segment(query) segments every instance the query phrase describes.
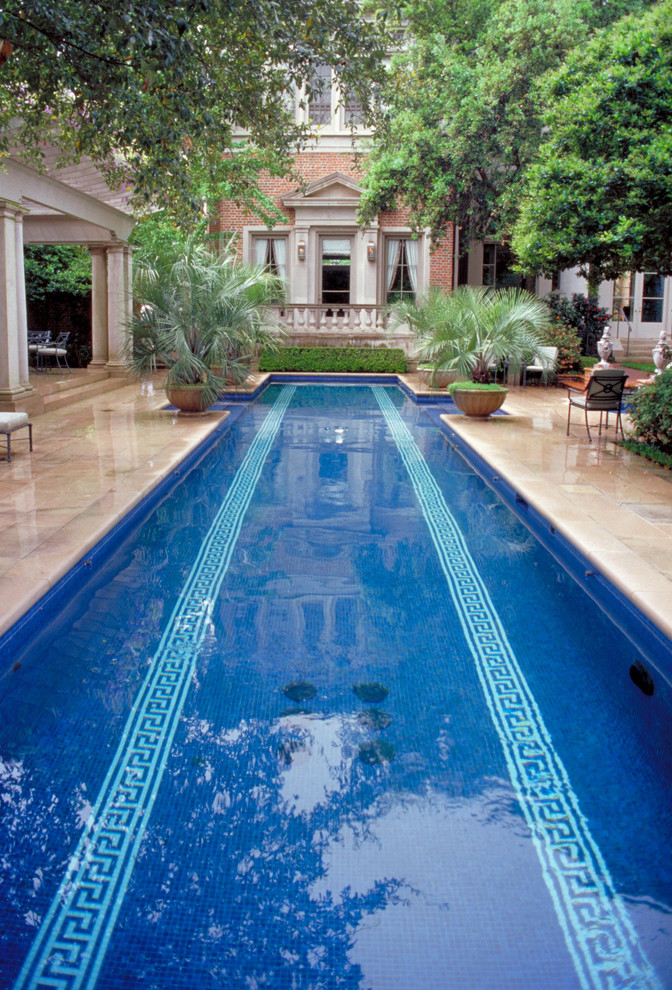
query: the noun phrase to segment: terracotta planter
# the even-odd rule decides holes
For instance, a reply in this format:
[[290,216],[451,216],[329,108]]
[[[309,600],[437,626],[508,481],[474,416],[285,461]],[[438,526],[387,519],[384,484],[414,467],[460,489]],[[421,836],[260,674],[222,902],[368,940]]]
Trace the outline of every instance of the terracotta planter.
[[499,409],[505,401],[508,389],[502,388],[497,390],[481,389],[456,389],[451,392],[451,396],[459,410],[467,416],[482,418],[486,418]]
[[200,413],[206,410],[213,403],[205,400],[203,387],[199,385],[185,385],[179,386],[168,387],[166,391],[169,402],[176,407],[182,412],[189,413]]

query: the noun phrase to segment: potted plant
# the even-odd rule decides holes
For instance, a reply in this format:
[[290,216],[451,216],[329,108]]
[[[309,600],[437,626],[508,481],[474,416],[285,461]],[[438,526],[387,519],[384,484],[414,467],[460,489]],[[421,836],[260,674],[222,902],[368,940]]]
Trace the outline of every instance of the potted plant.
[[504,402],[508,389],[492,382],[498,367],[502,365],[515,373],[534,356],[541,355],[540,349],[551,321],[547,305],[527,291],[515,288],[494,290],[484,287],[461,286],[449,294],[437,289],[431,289],[425,298],[415,303],[399,303],[390,311],[390,324],[393,328],[405,324],[416,336],[419,359],[439,372],[453,372],[459,380],[448,385],[451,396],[460,410],[467,415],[485,417],[498,409]]
[[167,370],[164,384],[170,402],[184,412],[200,412],[212,405],[228,383],[242,383],[248,376],[251,358],[260,347],[276,346],[281,331],[272,318],[270,308],[282,290],[278,279],[260,267],[243,264],[232,250],[219,256],[203,243],[189,240],[177,250],[142,259],[136,268],[134,280],[134,310],[128,325],[125,354],[127,365],[133,373],[143,376],[164,366]]

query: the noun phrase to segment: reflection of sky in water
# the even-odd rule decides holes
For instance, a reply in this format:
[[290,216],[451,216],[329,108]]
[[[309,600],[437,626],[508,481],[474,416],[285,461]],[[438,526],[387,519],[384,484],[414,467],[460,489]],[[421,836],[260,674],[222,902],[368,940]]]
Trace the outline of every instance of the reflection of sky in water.
[[[568,957],[557,963],[529,950],[529,936],[541,938],[558,928],[549,895],[538,873],[538,862],[527,828],[516,809],[512,792],[505,782],[493,781],[490,787],[472,800],[454,801],[428,787],[423,795],[389,792],[369,806],[349,815],[335,836],[317,832],[312,841],[321,852],[321,875],[308,885],[310,900],[334,907],[351,900],[361,903],[374,892],[387,892],[373,911],[363,912],[349,939],[348,960],[362,970],[362,986],[380,990],[391,987],[438,988],[450,972],[450,986],[489,988],[516,987],[522,971],[526,974],[521,986],[570,988],[576,985],[567,975]],[[366,736],[355,719],[294,716],[279,720],[273,735],[296,743],[278,777],[279,811],[288,815],[309,814],[349,785],[358,739]],[[487,943],[473,937],[475,932],[488,933]]]
[[572,966],[568,957],[558,966],[559,945],[547,959],[543,941],[558,925],[549,896],[538,873],[535,851],[520,817],[511,813],[512,794],[505,786],[494,783],[492,789],[471,801],[455,802],[431,790],[425,795],[389,795],[368,810],[365,821],[357,826],[347,823],[323,851],[324,876],[312,883],[311,897],[339,900],[373,890],[377,883],[394,884],[394,894],[379,908],[363,916],[351,939],[348,959],[362,968],[362,986],[383,990],[391,986],[433,990],[441,986],[491,988],[526,986],[568,988],[578,985],[567,971]]
[[357,752],[345,755],[343,750],[344,720],[337,716],[322,718],[316,718],[309,715],[295,715],[281,718],[272,732],[279,737],[278,755],[281,766],[279,798],[281,812],[295,815],[309,814],[319,805],[328,803],[332,794],[346,789],[350,782],[350,769]]

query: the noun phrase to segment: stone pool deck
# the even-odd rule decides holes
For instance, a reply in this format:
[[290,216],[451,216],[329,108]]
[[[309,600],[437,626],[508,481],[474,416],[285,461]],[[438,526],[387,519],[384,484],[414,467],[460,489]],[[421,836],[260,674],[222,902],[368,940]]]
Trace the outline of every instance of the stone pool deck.
[[[34,417],[34,453],[18,440],[12,444],[12,462],[0,461],[0,600],[5,604],[0,619],[0,634],[6,630],[83,556],[122,517],[216,427],[226,413],[216,412],[186,417],[164,409],[165,393],[133,383],[102,394],[89,396]],[[491,464],[494,470],[545,516],[665,633],[672,639],[672,474],[631,454],[613,444],[614,427],[590,444],[578,410],[569,438],[565,436],[567,400],[564,388],[511,388],[505,407],[506,415],[479,422],[451,415],[449,426]],[[403,379],[414,391],[422,388],[415,375]]]

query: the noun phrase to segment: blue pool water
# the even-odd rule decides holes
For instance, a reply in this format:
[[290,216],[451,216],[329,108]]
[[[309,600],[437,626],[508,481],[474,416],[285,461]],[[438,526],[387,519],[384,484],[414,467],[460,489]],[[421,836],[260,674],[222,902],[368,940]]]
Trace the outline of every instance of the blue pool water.
[[[47,616],[30,640],[14,650],[0,685],[0,987],[33,987],[420,990],[554,990],[558,988],[672,988],[671,701],[667,660],[615,627],[456,452],[428,415],[395,388],[274,385],[236,416],[216,442],[109,558],[95,561],[80,592]],[[647,697],[628,677],[637,659],[653,672],[655,693]],[[380,685],[388,694],[372,703],[354,686]]]

